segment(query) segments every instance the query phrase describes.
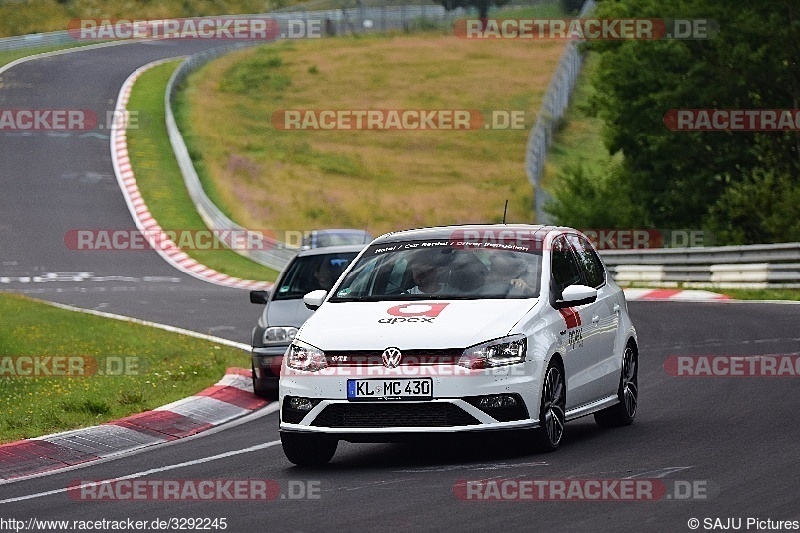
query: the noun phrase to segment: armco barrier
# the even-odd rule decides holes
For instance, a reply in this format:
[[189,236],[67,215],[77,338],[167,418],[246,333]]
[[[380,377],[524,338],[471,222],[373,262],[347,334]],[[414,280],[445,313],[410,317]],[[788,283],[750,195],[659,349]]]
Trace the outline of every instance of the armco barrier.
[[[177,88],[182,80],[189,74],[209,61],[236,49],[263,43],[240,43],[235,45],[220,47],[189,57],[175,71],[169,81],[165,97],[166,119],[168,134],[187,188],[197,210],[209,228],[216,230],[241,230],[245,229],[228,218],[209,198],[203,188],[175,120],[172,105]],[[349,14],[347,10],[309,11],[269,14],[279,22],[281,36],[290,33],[290,21],[328,20],[334,23],[334,32],[346,31],[342,17],[351,23],[354,18],[360,21],[359,28],[374,31],[395,28],[404,28],[410,23],[423,17],[441,22],[447,18],[457,16],[455,12],[447,14],[441,6],[403,6],[393,7],[366,8]],[[297,251],[281,242],[272,240],[270,250],[235,250],[239,253],[261,264],[280,271],[289,261]],[[380,24],[364,25],[365,20],[381,20]]]
[[[173,73],[169,81],[165,95],[166,123],[169,138],[189,194],[199,214],[209,228],[213,230],[246,230],[228,218],[210,199],[204,190],[193,164],[187,148],[177,126],[172,109],[172,104],[178,85],[190,72],[211,60],[235,49],[249,45],[245,43],[236,45],[217,48],[187,58]],[[237,252],[261,264],[280,271],[298,251],[286,247],[284,243],[273,240],[268,240],[272,247],[266,250],[236,249]]]
[[618,282],[623,285],[668,286],[735,288],[800,288],[800,243],[783,243],[767,245],[731,246],[630,250],[613,250],[601,251],[604,261]]
[[66,31],[57,31],[55,32],[32,34],[15,37],[4,38],[0,39],[0,51],[6,51],[20,49],[58,45],[76,42]]

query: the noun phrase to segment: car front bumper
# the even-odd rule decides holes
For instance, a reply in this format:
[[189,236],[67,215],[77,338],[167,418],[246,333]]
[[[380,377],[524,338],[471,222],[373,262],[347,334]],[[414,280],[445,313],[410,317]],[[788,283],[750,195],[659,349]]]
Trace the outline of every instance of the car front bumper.
[[288,345],[284,346],[253,347],[251,353],[254,389],[258,391],[272,391],[277,392],[283,358]]
[[[435,434],[534,428],[538,426],[538,419],[541,385],[539,377],[542,373],[541,362],[528,360],[523,364],[480,370],[470,370],[454,365],[435,365],[413,369],[417,376],[408,376],[408,370],[395,374],[379,366],[354,375],[326,375],[285,369],[280,381],[281,431],[320,433],[337,436],[343,440],[364,441],[392,441],[392,435]],[[347,400],[348,379],[391,379],[393,376],[402,379],[421,377],[432,377],[432,398],[421,400]],[[488,409],[481,398],[514,397],[514,406]],[[309,410],[291,409],[290,398],[308,398],[315,405]]]

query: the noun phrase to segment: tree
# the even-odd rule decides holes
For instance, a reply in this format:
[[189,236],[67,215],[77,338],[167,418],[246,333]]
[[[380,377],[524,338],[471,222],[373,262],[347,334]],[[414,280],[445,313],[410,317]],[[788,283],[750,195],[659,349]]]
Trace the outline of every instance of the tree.
[[[800,139],[797,132],[672,132],[664,126],[664,116],[670,109],[797,109],[800,92],[800,23],[794,0],[750,0],[746,5],[725,3],[714,0],[678,0],[669,3],[658,0],[601,0],[595,18],[637,18],[714,19],[719,25],[718,36],[702,40],[658,40],[592,41],[587,47],[601,56],[592,84],[595,91],[591,104],[605,124],[604,141],[610,152],[625,154],[619,180],[628,180],[629,202],[645,208],[645,219],[638,222],[661,228],[695,228],[712,223],[719,228],[727,228],[742,216],[742,193],[758,190],[760,195],[770,193],[763,185],[769,176],[786,191],[798,185],[796,176],[800,176]],[[773,231],[724,232],[731,242],[790,238]],[[786,202],[761,202],[768,209],[789,209]]]

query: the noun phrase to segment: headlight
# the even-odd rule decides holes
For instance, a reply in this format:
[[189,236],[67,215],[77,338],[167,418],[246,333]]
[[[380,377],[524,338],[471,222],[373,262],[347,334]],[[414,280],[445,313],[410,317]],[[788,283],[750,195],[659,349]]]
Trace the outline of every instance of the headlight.
[[462,355],[458,364],[467,368],[473,369],[477,369],[509,365],[523,362],[525,360],[527,343],[525,335],[519,334],[479,344],[466,349]]
[[296,327],[286,326],[280,327],[269,327],[265,329],[263,336],[263,342],[266,345],[281,344],[288,344],[293,340],[296,335],[298,330]]
[[327,364],[324,352],[315,347],[300,341],[294,341],[288,349],[287,366],[291,369],[315,372],[326,368]]

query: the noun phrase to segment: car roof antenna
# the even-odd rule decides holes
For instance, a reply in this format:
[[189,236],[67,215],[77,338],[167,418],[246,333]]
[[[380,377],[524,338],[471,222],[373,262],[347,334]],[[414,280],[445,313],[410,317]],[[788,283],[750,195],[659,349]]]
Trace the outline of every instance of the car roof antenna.
[[506,223],[506,218],[508,203],[508,199],[506,199],[505,204],[502,223],[505,225]]

